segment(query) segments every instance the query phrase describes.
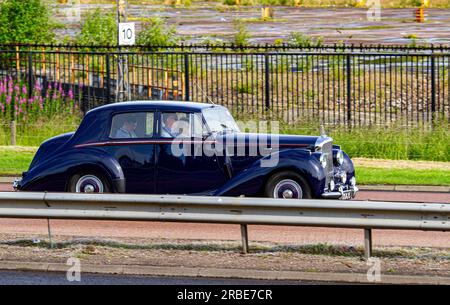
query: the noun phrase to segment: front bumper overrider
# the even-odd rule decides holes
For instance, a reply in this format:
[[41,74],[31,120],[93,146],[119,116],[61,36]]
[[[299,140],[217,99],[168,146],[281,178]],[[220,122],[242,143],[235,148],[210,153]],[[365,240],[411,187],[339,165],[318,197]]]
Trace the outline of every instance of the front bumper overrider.
[[322,197],[326,199],[336,199],[349,200],[354,198],[359,190],[357,186],[356,185],[354,186],[350,186],[346,189],[342,188],[344,187],[339,187],[337,191],[331,191],[322,193]]

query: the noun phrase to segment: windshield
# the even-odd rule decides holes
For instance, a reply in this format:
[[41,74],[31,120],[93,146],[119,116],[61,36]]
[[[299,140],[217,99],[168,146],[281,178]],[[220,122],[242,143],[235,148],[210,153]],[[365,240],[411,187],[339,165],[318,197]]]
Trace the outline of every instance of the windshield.
[[208,108],[203,110],[202,112],[208,126],[212,132],[222,132],[227,131],[240,132],[239,128],[234,119],[230,113],[226,108],[220,107],[214,107]]

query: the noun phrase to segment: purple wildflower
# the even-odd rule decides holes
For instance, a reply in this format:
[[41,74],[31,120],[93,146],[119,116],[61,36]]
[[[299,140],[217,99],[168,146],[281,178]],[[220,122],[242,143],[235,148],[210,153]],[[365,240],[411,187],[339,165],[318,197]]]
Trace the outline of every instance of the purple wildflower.
[[68,95],[69,99],[73,99],[74,98],[73,91],[70,89],[69,88]]
[[22,93],[25,94],[27,94],[27,88],[24,84],[22,88]]

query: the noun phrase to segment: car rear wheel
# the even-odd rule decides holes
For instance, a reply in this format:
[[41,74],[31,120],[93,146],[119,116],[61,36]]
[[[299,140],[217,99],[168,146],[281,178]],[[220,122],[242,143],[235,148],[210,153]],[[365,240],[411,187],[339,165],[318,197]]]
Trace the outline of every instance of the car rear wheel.
[[73,176],[70,181],[69,186],[69,192],[80,193],[107,193],[111,191],[106,180],[102,175],[89,173],[84,173],[82,174],[78,174]]
[[308,184],[304,178],[300,175],[294,172],[288,171],[277,173],[270,177],[266,184],[265,191],[265,196],[271,198],[299,199],[305,199],[312,198],[311,194],[311,190]]

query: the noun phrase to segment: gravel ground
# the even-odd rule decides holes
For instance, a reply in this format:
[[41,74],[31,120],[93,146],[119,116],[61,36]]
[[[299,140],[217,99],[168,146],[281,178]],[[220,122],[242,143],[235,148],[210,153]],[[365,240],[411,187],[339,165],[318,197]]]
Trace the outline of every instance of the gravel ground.
[[[335,272],[366,273],[369,267],[361,257],[362,249],[337,245],[333,246],[322,244],[300,246],[296,245],[268,243],[251,243],[251,253],[246,255],[239,253],[239,244],[234,241],[164,240],[166,239],[147,239],[129,238],[100,240],[90,239],[77,239],[58,236],[54,239],[57,243],[54,249],[49,249],[45,236],[39,236],[40,242],[34,243],[22,235],[0,235],[0,261],[21,261],[65,263],[69,257],[75,257],[81,259],[81,264],[118,265],[138,265],[192,267],[204,267],[267,270],[316,272]],[[416,275],[450,277],[450,248],[396,247],[377,247],[374,254],[381,259],[381,274]]]

